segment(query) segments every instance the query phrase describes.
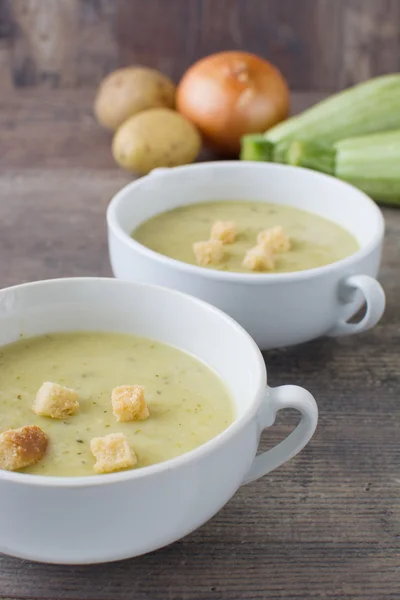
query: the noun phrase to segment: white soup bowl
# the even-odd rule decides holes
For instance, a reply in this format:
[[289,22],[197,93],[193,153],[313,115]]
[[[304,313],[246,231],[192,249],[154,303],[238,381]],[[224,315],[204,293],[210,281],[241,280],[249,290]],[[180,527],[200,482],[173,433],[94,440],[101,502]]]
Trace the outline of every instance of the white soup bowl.
[[[375,203],[362,192],[351,186],[332,177],[306,169],[275,164],[232,161],[203,163],[170,169],[157,169],[149,175],[127,185],[112,200],[107,211],[109,250],[113,274],[118,278],[162,285],[194,295],[223,310],[243,326],[263,350],[301,343],[323,335],[335,336],[348,335],[368,330],[375,325],[383,314],[385,302],[384,292],[376,279],[380,263],[384,228],[383,216]],[[180,206],[203,201],[243,199],[289,205],[308,211],[329,219],[347,229],[358,241],[360,248],[354,254],[332,264],[295,273],[261,274],[234,273],[209,269],[187,264],[159,254],[132,239],[132,231],[144,221],[160,213]],[[366,301],[366,314],[357,324],[347,322]]]
[[[213,307],[195,298],[163,288],[109,279],[84,278],[46,281],[20,285],[0,291],[0,346],[13,342],[23,335],[28,337],[54,332],[78,330],[124,332],[155,339],[177,347],[195,356],[217,372],[231,391],[236,413],[234,422],[218,436],[198,448],[179,457],[152,466],[111,474],[86,477],[52,477],[0,470],[0,552],[36,561],[72,564],[107,562],[143,554],[173,542],[197,528],[215,514],[233,495],[239,487],[268,473],[298,453],[311,438],[317,423],[317,406],[312,396],[302,388],[287,386],[272,389],[267,386],[265,364],[257,346],[247,333],[229,317]],[[277,411],[292,407],[301,413],[300,422],[291,434],[274,448],[256,456],[261,431],[274,423]]]

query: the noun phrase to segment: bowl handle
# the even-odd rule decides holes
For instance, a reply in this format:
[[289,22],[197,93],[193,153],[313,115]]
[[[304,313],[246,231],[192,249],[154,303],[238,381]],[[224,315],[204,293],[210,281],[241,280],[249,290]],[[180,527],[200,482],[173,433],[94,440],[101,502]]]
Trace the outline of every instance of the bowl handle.
[[[382,316],[385,308],[385,294],[383,288],[377,280],[367,275],[353,275],[346,278],[341,285],[341,294],[345,301],[344,315],[339,321],[326,335],[334,337],[353,334],[368,330],[375,326]],[[366,311],[364,317],[357,323],[348,323],[346,320],[352,317],[359,307],[359,300],[355,295],[355,291],[360,291],[364,298],[366,305]]]
[[298,410],[301,414],[301,420],[294,430],[281,442],[273,448],[256,456],[247,474],[244,479],[243,484],[250,483],[275,469],[299,453],[312,437],[318,421],[318,409],[314,397],[307,391],[299,386],[287,385],[276,388],[267,388],[260,417],[260,423],[262,430],[272,425],[275,421],[277,412],[282,409],[291,408]]

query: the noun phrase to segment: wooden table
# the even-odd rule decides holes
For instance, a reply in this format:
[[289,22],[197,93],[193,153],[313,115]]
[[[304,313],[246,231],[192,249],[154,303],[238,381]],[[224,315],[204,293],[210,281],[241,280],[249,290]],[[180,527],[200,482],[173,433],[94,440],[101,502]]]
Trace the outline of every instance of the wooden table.
[[[297,383],[314,392],[320,407],[320,424],[312,441],[299,456],[255,484],[242,488],[223,510],[199,530],[167,548],[127,562],[93,567],[69,567],[34,564],[6,557],[0,558],[0,595],[9,598],[140,600],[227,600],[260,599],[310,600],[314,598],[376,600],[400,599],[400,415],[399,388],[400,210],[385,209],[387,232],[381,279],[387,293],[387,310],[383,321],[370,333],[347,339],[323,339],[295,348],[267,353],[270,384]],[[131,178],[113,165],[109,150],[109,135],[98,128],[91,115],[92,92],[48,92],[24,92],[0,99],[0,287],[45,278],[86,275],[110,275],[106,241],[104,212],[111,195]],[[274,443],[293,427],[293,415],[286,415],[265,436],[265,445]],[[296,94],[296,110],[316,100],[315,95]]]

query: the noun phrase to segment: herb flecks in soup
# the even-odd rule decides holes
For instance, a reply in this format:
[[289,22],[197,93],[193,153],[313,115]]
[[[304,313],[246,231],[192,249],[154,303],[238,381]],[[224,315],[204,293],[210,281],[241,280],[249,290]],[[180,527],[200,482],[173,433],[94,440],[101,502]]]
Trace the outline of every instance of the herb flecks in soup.
[[257,237],[261,232],[280,226],[290,241],[290,248],[286,251],[273,254],[274,264],[270,272],[278,273],[299,271],[327,265],[342,259],[356,252],[359,246],[355,238],[346,230],[334,222],[314,214],[289,206],[260,202],[236,201],[214,201],[183,206],[155,216],[141,224],[132,234],[133,238],[145,246],[161,254],[193,265],[197,264],[193,246],[196,242],[209,239],[212,226],[217,221],[234,223],[236,236],[234,242],[223,246],[223,255],[213,256],[219,260],[204,259],[202,266],[218,270],[236,272],[249,273],[249,267],[243,264],[247,252],[258,244]]
[[[213,438],[230,425],[234,417],[233,403],[229,392],[222,380],[208,367],[193,357],[177,349],[158,342],[130,335],[110,333],[75,332],[53,334],[19,341],[0,348],[0,434],[8,430],[29,426],[39,427],[48,438],[48,445],[39,461],[25,468],[22,472],[58,476],[81,476],[110,471],[109,464],[119,460],[119,468],[141,467],[161,462],[189,451]],[[44,382],[53,382],[75,392],[79,398],[79,410],[60,419],[37,414],[33,411],[36,395]],[[146,408],[142,402],[141,389],[150,413],[143,419]]]

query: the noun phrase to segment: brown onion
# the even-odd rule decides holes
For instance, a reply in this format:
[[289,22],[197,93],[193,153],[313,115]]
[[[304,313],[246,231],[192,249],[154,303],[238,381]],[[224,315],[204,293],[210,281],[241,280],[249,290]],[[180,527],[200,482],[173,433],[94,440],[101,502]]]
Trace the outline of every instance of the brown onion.
[[229,51],[211,55],[196,62],[184,75],[177,89],[177,107],[180,112],[195,124],[202,133],[207,143],[225,154],[233,155],[239,153],[241,136],[250,133],[262,133],[288,116],[289,108],[289,90],[285,80],[277,68],[267,61],[252,54],[244,52]]

